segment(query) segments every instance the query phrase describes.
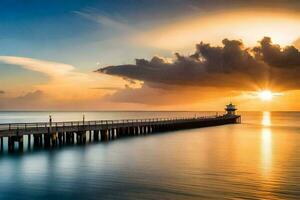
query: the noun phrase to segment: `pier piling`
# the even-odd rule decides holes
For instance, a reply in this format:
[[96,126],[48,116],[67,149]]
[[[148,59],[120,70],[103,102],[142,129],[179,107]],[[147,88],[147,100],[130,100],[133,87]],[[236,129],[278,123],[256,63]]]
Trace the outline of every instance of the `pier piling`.
[[9,152],[13,152],[14,150],[14,143],[13,136],[9,136],[8,139],[8,150]]
[[0,151],[3,152],[3,137],[0,137]]
[[99,130],[94,130],[93,133],[93,137],[94,141],[99,141]]
[[26,137],[28,137],[28,142],[27,140],[28,144],[26,145],[28,145],[28,149],[32,148],[31,147],[31,134],[30,134]]

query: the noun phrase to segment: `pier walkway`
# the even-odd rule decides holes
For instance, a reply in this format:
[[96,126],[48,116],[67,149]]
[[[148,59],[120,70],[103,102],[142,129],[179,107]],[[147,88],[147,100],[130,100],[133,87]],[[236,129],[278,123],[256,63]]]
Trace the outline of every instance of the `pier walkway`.
[[189,118],[168,118],[146,119],[118,120],[82,121],[60,122],[53,122],[37,123],[18,123],[0,124],[0,151],[3,151],[4,138],[7,138],[8,146],[8,151],[11,152],[15,150],[15,143],[18,143],[18,149],[22,151],[24,144],[24,137],[27,137],[28,148],[30,148],[32,144],[32,137],[34,147],[43,147],[47,148],[64,145],[65,144],[82,144],[86,143],[87,135],[89,135],[88,139],[91,141],[107,141],[121,137],[155,133],[160,132],[204,127],[221,125],[237,123],[241,123],[241,117],[238,115],[224,115],[220,116],[213,116]]

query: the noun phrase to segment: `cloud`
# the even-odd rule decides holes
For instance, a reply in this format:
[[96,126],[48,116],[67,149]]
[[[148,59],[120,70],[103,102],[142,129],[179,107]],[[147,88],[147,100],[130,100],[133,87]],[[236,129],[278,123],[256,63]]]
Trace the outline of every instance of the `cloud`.
[[106,96],[104,99],[111,102],[121,102],[141,104],[148,105],[157,105],[155,106],[163,105],[174,106],[182,104],[192,104],[196,102],[201,98],[203,103],[209,101],[213,99],[220,98],[220,96],[224,96],[236,95],[234,91],[221,91],[214,88],[208,87],[202,87],[200,91],[198,87],[185,87],[165,86],[164,88],[156,87],[157,85],[146,83],[140,88],[127,88],[119,90],[115,93],[111,95]]
[[3,94],[5,94],[5,91],[1,90],[0,91],[0,95]]
[[100,24],[103,26],[116,30],[123,31],[132,31],[132,27],[127,24],[120,19],[115,18],[107,16],[108,15],[100,14],[98,10],[92,9],[85,9],[81,11],[74,11],[74,13],[82,17]]
[[[215,1],[211,2],[207,0],[207,3],[199,3],[198,7],[201,9],[197,12],[193,12],[181,18],[175,18],[170,22],[162,25],[154,26],[135,36],[137,44],[160,49],[174,51],[190,51],[193,44],[197,43],[201,40],[215,44],[220,44],[219,42],[224,38],[234,37],[239,38],[243,38],[244,43],[252,46],[256,45],[258,38],[262,38],[267,35],[272,37],[273,41],[282,45],[290,44],[300,36],[300,17],[299,13],[286,9],[280,6],[270,6],[257,3],[253,5],[261,5],[259,6],[250,6],[249,1],[243,1],[243,6],[239,7],[240,1],[231,1],[231,6],[227,7],[230,3]],[[211,8],[205,6],[205,4],[211,5]],[[291,4],[285,4],[292,7]],[[270,0],[268,4],[272,4]],[[295,10],[296,5],[293,5]],[[196,4],[199,2],[195,0]],[[298,0],[298,5],[300,5]]]
[[[0,56],[0,61],[7,64],[16,65],[28,70],[42,73],[48,76],[49,80],[45,83],[39,85],[35,85],[31,90],[37,90],[42,91],[46,94],[53,99],[60,100],[72,100],[96,98],[100,97],[112,91],[107,90],[103,91],[89,90],[89,88],[93,88],[100,83],[106,88],[119,86],[118,81],[122,82],[118,79],[111,78],[106,76],[101,76],[100,78],[97,74],[90,72],[86,73],[77,71],[74,66],[62,63],[55,62],[36,59],[24,57],[6,56]],[[114,85],[109,81],[114,81]]]
[[295,45],[295,48],[296,46],[299,50],[300,48],[300,39],[299,37],[296,41],[295,40],[293,44]]
[[259,43],[259,45],[253,48],[245,48],[242,41],[223,39],[223,46],[213,46],[202,42],[196,45],[196,50],[194,54],[187,56],[176,53],[174,61],[171,63],[162,58],[155,56],[150,60],[142,59],[136,59],[136,64],[124,65],[110,66],[97,70],[99,72],[131,79],[135,79],[149,83],[154,83],[163,89],[166,85],[179,86],[215,87],[224,88],[229,88],[239,90],[253,90],[259,87],[283,87],[282,89],[300,89],[300,81],[298,77],[300,70],[300,52],[293,46],[287,46],[283,48],[271,42],[271,38],[265,37]]
[[292,46],[281,47],[272,43],[271,38],[265,37],[254,47],[245,47],[242,41],[224,39],[222,42],[223,46],[215,46],[202,42],[196,45],[196,51],[191,55],[186,56],[176,53],[173,61],[161,57],[155,56],[151,60],[141,59],[136,59],[136,64],[124,65],[110,66],[99,69],[98,72],[130,79],[138,80],[144,83],[141,88],[126,88],[106,97],[108,99],[113,102],[123,102],[138,103],[148,105],[166,105],[171,106],[176,104],[181,106],[193,104],[200,101],[202,106],[207,110],[205,102],[210,105],[209,100],[216,102],[218,98],[223,103],[227,101],[229,97],[237,97],[242,93],[249,91],[255,91],[266,88],[277,91],[290,90],[296,90],[300,89],[300,82],[298,75],[300,71],[299,50]]
[[[300,55],[299,50],[292,46],[287,46],[283,47],[273,44],[270,37],[265,37],[254,47],[248,47],[240,40],[232,40],[224,39],[221,46],[215,46],[208,43],[201,42],[196,45],[196,49],[194,53],[189,55],[183,55],[176,52],[173,61],[162,57],[154,56],[151,60],[143,59],[137,59],[135,64],[108,66],[98,70],[99,73],[103,73],[128,79],[138,80],[143,82],[142,88],[125,88],[105,97],[106,101],[128,103],[143,104],[149,106],[154,106],[160,109],[200,109],[207,110],[222,109],[220,106],[231,100],[241,105],[243,109],[265,109],[265,105],[257,101],[256,96],[249,98],[249,94],[257,93],[257,91],[264,89],[270,89],[276,93],[280,92],[286,94],[292,93],[300,89],[300,81],[298,75],[300,71],[300,65],[299,61]],[[284,97],[286,95],[274,98],[273,104],[282,109],[286,109],[292,104],[290,96]],[[279,105],[283,100],[287,102],[286,107]]]
[[22,101],[30,101],[37,100],[43,97],[43,95],[44,95],[42,91],[38,90],[36,91],[27,93],[24,95],[18,97],[15,99]]
[[16,110],[23,110],[35,108],[45,109],[49,104],[49,102],[47,96],[42,91],[38,90],[34,91],[32,91],[22,95],[15,97],[1,97],[0,100],[0,109],[9,110],[9,109]]
[[281,67],[283,68],[300,67],[300,53],[298,49],[296,47],[292,46],[287,46],[282,49],[279,45],[273,45],[271,41],[271,38],[267,37],[264,38],[264,39],[260,41],[261,46],[259,47],[254,48],[255,52],[262,56],[262,58],[265,62],[271,66]]
[[0,62],[6,63],[7,64],[18,65],[25,69],[31,70],[33,71],[40,72],[47,75],[52,78],[61,77],[62,77],[69,74],[69,73],[73,73],[74,67],[71,65],[60,63],[35,59],[31,58],[24,57],[6,56],[0,56]]
[[124,88],[120,87],[92,87],[94,88],[90,88],[88,89],[97,90],[119,90]]
[[[223,47],[213,47],[202,42],[196,46],[196,52],[189,56],[184,56],[177,53],[175,55],[175,60],[171,63],[165,59],[155,56],[149,61],[145,59],[136,59],[136,64],[130,65],[109,66],[98,70],[99,72],[143,81],[158,84],[162,87],[166,85],[216,87],[247,87],[258,79],[263,79],[268,68],[264,63],[255,59],[251,54],[248,49],[245,49],[240,41],[223,39]],[[244,78],[241,83],[240,78]]]

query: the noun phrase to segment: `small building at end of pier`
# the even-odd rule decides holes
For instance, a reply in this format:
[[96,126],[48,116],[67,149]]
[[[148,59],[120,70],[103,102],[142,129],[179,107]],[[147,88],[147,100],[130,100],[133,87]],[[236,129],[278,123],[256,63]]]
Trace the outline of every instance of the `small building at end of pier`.
[[233,116],[237,115],[236,114],[236,111],[237,109],[235,105],[230,102],[227,106],[226,104],[225,112],[226,110],[226,115]]

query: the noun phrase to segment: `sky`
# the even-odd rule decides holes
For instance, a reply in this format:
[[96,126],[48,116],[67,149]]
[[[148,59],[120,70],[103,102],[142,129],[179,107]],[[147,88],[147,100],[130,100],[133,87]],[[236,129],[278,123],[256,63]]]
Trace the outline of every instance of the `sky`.
[[[116,0],[112,1],[104,0],[43,0],[1,0],[0,8],[0,110],[213,110],[222,110],[225,104],[231,101],[238,105],[239,110],[300,110],[300,81],[298,77],[300,70],[300,2],[296,0],[225,0]],[[272,99],[261,98],[262,91],[271,91]]]

